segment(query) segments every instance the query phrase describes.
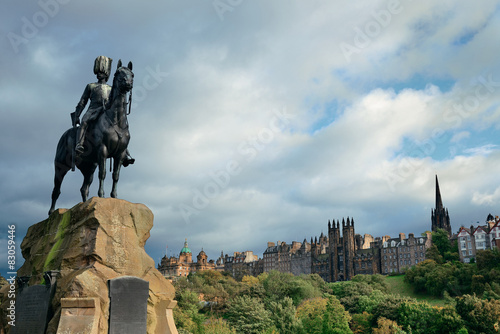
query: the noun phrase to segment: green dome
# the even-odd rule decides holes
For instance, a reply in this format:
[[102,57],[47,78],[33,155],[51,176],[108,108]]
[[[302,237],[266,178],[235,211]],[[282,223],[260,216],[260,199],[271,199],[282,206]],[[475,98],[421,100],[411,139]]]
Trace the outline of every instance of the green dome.
[[182,248],[181,253],[192,253],[189,247],[188,248],[187,238],[184,244],[184,247]]

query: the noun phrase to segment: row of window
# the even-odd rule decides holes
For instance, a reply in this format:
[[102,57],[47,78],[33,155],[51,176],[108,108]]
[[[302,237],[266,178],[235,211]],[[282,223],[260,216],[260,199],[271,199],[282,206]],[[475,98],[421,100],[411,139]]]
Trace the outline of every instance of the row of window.
[[[479,234],[474,235],[475,240],[482,240],[486,239],[487,234],[481,233]],[[492,232],[488,235],[490,235],[490,239],[496,238],[500,238],[500,232]],[[467,237],[461,237],[460,240],[462,242],[469,241],[471,240],[471,236],[469,235],[465,236]]]
[[[411,258],[411,255],[407,253],[403,253],[405,254],[396,255],[392,256],[391,254],[389,257],[389,259],[407,258]],[[415,257],[419,257],[419,253],[417,252],[415,252]],[[420,252],[420,257],[424,257],[424,253],[422,252]],[[387,260],[387,255],[384,255],[384,260]]]
[[422,250],[424,249],[424,245],[420,245],[416,246],[403,246],[398,248],[394,248],[384,249],[383,252],[386,253],[396,253],[398,249],[399,251],[400,252],[409,252],[417,250],[417,249]]
[[[388,242],[384,242],[383,246],[384,248],[388,247],[396,247],[397,243],[397,242],[393,240],[393,241],[390,242],[390,246]],[[415,242],[422,244],[424,243],[424,239],[423,238],[419,238],[415,240],[417,241]],[[405,240],[401,240],[400,244],[404,246],[407,241]]]

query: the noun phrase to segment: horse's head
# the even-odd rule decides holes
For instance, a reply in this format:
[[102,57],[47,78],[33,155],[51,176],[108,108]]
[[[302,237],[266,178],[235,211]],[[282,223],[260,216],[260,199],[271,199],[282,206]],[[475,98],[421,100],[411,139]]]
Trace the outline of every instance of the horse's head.
[[132,71],[132,62],[129,62],[127,67],[123,67],[120,59],[117,65],[117,70],[116,70],[113,82],[113,88],[117,89],[121,93],[125,93],[131,90],[133,86],[133,81],[134,75]]

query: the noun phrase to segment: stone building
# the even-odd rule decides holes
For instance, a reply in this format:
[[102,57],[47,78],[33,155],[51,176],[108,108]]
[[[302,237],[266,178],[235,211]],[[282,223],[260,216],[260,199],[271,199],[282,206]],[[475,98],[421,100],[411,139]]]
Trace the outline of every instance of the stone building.
[[[294,255],[301,249],[302,245],[300,242],[292,242],[292,244],[287,244],[286,242],[282,242],[278,241],[276,245],[274,242],[269,242],[266,249],[263,254],[263,266],[264,272],[268,272],[274,270],[285,273],[292,272],[292,256]],[[295,257],[293,261],[293,267],[301,266],[302,264],[298,262],[300,260]],[[308,250],[311,247],[307,247]]]
[[426,251],[431,245],[431,237],[429,233],[422,237],[416,237],[411,233],[407,239],[404,233],[400,233],[398,239],[387,236],[375,238],[367,233],[363,236],[355,233],[354,220],[350,218],[339,221],[328,222],[328,237],[322,234],[309,243],[305,239],[302,243],[296,242],[289,244],[282,242],[275,244],[269,241],[263,257],[264,269],[265,273],[274,270],[298,275],[305,274],[319,274],[325,281],[330,282],[349,280],[357,274],[388,274],[394,272],[402,273],[408,268],[424,260]]
[[348,216],[346,223],[345,219],[342,219],[342,231],[338,219],[336,225],[334,219],[332,224],[328,221],[329,245],[329,281],[333,282],[338,281],[350,280],[355,275],[354,270],[354,259],[356,248],[354,226],[354,220],[351,221]]
[[469,263],[476,255],[477,251],[489,249],[500,249],[500,220],[498,216],[494,218],[490,213],[486,220],[486,224],[475,227],[470,225],[470,228],[461,227],[457,235],[460,259],[462,262]]
[[[263,254],[264,268],[264,272],[268,272],[279,269],[279,257],[278,252],[279,254],[280,247],[273,242],[267,242],[267,247]],[[279,241],[278,244],[280,243]]]
[[431,234],[426,232],[426,235],[421,237],[415,237],[413,233],[409,234],[408,238],[405,238],[405,233],[400,233],[399,238],[389,238],[384,240],[381,249],[381,274],[399,273],[403,273],[412,266],[424,261],[426,257],[426,251],[431,245]]
[[312,238],[310,243],[308,243],[305,238],[300,247],[296,252],[291,254],[291,273],[297,276],[303,274],[312,274],[312,257],[311,250]]
[[178,257],[173,256],[169,257],[165,255],[162,259],[157,269],[161,272],[163,276],[168,277],[173,277],[186,276],[190,274],[188,273],[206,270],[215,270],[215,264],[213,260],[208,261],[206,253],[202,250],[197,256],[197,262],[193,262],[192,253],[189,247],[186,238],[184,245]]
[[224,271],[232,272],[231,273],[234,279],[240,279],[244,276],[258,276],[261,267],[258,256],[253,254],[253,251],[247,251],[243,252],[235,252],[232,258],[231,270],[228,269]]

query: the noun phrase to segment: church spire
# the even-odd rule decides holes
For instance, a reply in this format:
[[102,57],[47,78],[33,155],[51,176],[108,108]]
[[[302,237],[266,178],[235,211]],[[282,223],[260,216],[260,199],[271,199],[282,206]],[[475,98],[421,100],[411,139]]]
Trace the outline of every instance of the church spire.
[[436,186],[436,204],[435,208],[438,210],[442,210],[443,209],[443,205],[441,197],[439,185],[438,180],[437,174],[435,178]]
[[448,233],[449,238],[452,236],[452,232],[448,210],[444,208],[442,201],[438,180],[437,175],[436,176],[436,198],[436,202],[435,209],[431,210],[432,231],[436,231],[439,228],[446,230]]

